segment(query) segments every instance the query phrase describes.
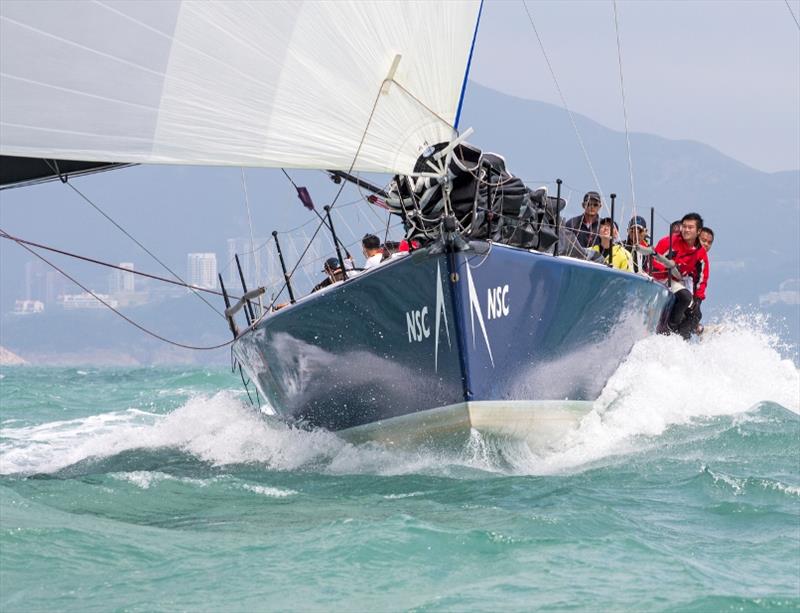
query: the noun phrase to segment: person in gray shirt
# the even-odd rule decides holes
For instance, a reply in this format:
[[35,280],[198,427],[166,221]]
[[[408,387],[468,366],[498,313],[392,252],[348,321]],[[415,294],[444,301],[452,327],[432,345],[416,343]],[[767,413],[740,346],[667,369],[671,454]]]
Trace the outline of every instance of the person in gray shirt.
[[600,194],[595,191],[588,191],[583,198],[582,206],[584,210],[583,214],[574,217],[566,221],[565,226],[574,232],[579,243],[583,247],[588,249],[600,243],[599,231],[600,211],[602,207],[602,202]]

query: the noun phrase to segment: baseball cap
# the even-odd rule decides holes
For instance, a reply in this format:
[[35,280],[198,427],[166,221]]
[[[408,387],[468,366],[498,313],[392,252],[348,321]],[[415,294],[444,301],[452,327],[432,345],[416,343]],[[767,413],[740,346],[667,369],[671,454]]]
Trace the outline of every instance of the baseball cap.
[[338,258],[334,257],[330,257],[325,262],[324,267],[322,272],[326,272],[333,271],[340,267]]
[[630,219],[628,226],[628,230],[635,227],[639,227],[643,229],[647,229],[646,220],[641,216],[636,216]]
[[590,200],[594,200],[600,203],[602,202],[601,197],[599,193],[595,191],[589,191],[584,195],[583,202],[584,205],[588,203]]

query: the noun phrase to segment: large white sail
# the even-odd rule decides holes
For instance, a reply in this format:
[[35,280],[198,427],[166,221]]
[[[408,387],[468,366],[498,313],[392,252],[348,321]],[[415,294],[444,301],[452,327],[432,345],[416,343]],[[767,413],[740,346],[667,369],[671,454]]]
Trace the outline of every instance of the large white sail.
[[0,3],[0,155],[112,162],[320,168],[409,173],[425,145],[451,139],[479,10],[479,0],[413,1],[252,1],[222,2],[179,0],[122,1],[4,0]]

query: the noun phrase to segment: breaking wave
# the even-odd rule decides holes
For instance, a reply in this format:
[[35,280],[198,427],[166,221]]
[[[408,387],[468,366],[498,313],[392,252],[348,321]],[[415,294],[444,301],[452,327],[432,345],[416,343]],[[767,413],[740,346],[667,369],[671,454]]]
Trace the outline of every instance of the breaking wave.
[[[23,475],[55,473],[70,466],[108,459],[133,450],[158,451],[175,450],[215,467],[244,464],[280,471],[307,470],[339,474],[356,473],[389,474],[421,473],[454,476],[487,473],[518,474],[549,474],[579,471],[621,457],[673,444],[668,434],[682,428],[689,432],[715,420],[722,424],[714,431],[739,428],[750,421],[759,421],[778,404],[779,418],[797,426],[800,409],[800,373],[792,360],[782,358],[777,339],[764,330],[763,322],[740,317],[710,331],[701,342],[687,343],[676,337],[651,337],[639,342],[608,383],[594,407],[576,428],[546,451],[532,452],[524,443],[486,439],[475,431],[460,450],[396,450],[376,444],[350,445],[329,432],[302,430],[259,415],[243,404],[241,396],[230,391],[195,396],[170,413],[160,414],[132,408],[78,419],[21,427],[9,420],[0,431],[0,475]],[[154,476],[131,470],[106,470],[146,488]]]

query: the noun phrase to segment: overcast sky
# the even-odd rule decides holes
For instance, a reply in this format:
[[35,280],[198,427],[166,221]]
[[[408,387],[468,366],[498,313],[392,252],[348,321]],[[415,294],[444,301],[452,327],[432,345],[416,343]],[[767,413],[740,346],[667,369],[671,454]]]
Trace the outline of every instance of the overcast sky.
[[[733,1],[621,1],[617,3],[630,131],[651,133],[670,138],[696,140],[711,145],[726,154],[762,171],[800,170],[800,32],[784,0]],[[528,0],[528,6],[570,108],[614,129],[624,130],[612,1]],[[521,0],[487,0],[483,12],[470,77],[479,83],[516,96],[561,104]],[[795,16],[800,20],[800,0],[788,0]]]

